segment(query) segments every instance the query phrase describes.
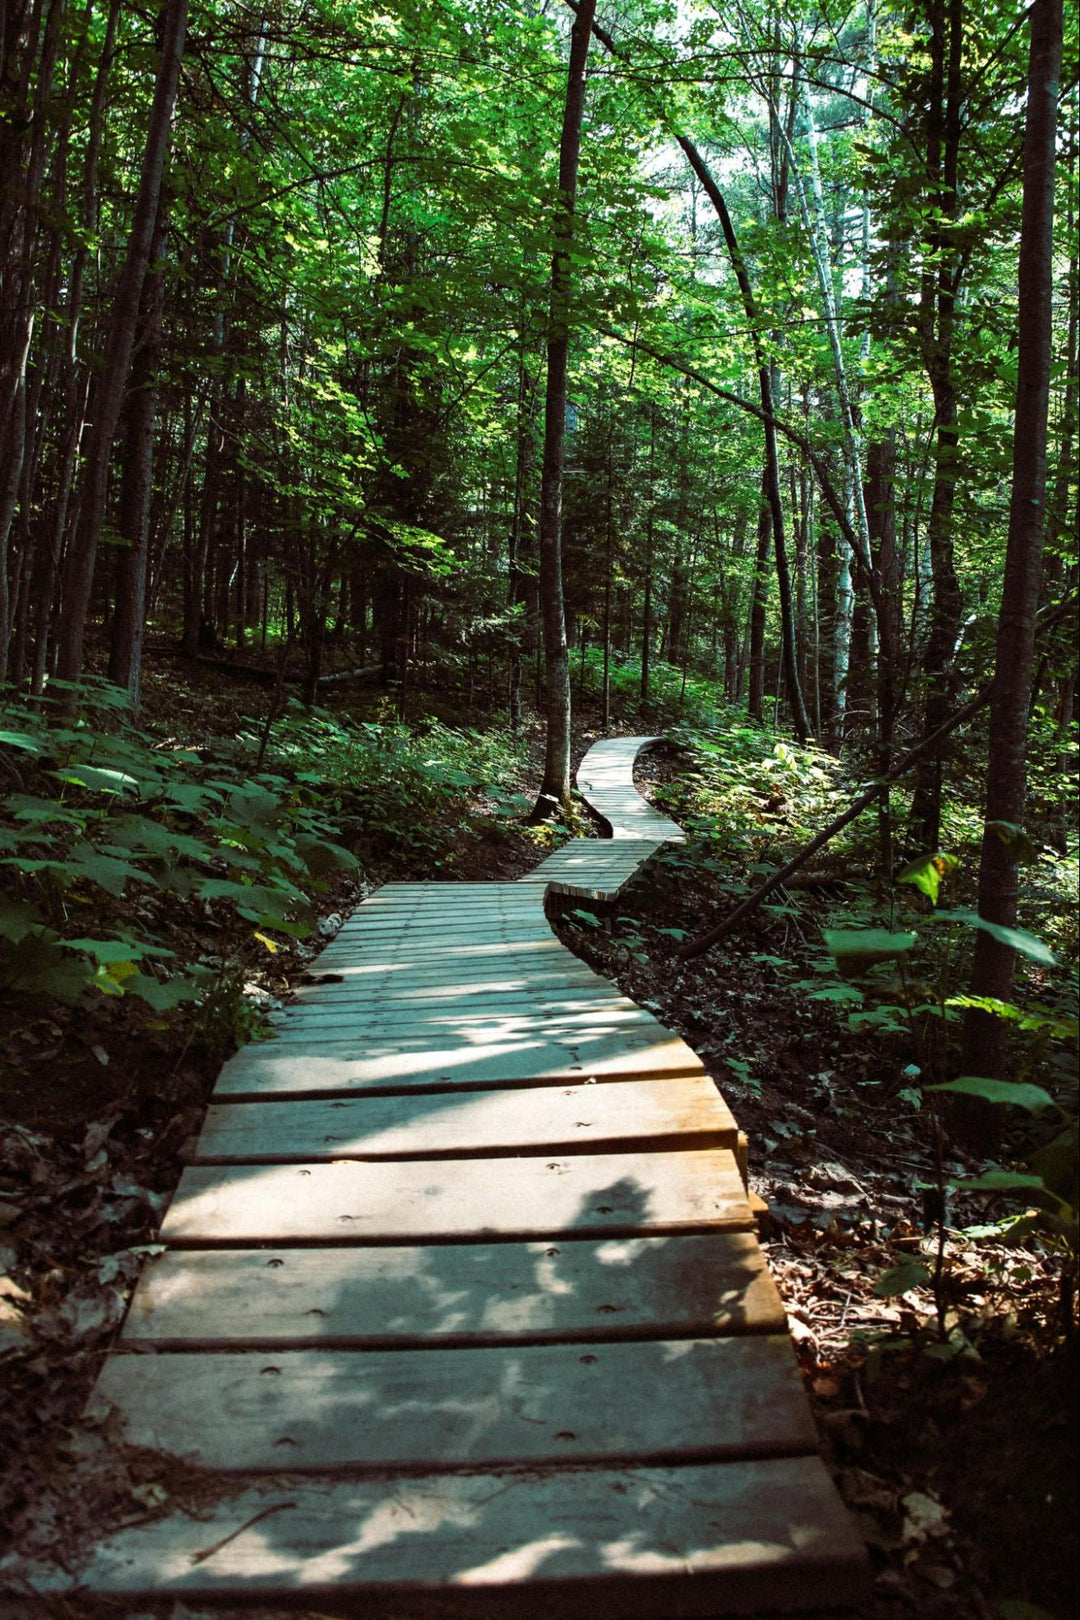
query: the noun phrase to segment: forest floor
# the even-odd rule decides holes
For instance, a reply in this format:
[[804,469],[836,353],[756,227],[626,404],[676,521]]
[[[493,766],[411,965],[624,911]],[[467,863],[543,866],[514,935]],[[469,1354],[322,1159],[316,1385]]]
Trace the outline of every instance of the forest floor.
[[[884,1300],[873,1291],[879,1272],[927,1244],[921,1183],[929,1179],[930,1151],[916,1116],[906,1119],[874,1074],[880,1048],[851,1034],[833,1006],[790,995],[769,959],[808,956],[813,909],[799,920],[762,914],[723,949],[683,965],[674,960],[671,929],[695,931],[725,909],[722,881],[705,893],[678,862],[660,861],[620,904],[609,928],[569,915],[560,930],[572,947],[692,1044],[716,1076],[750,1140],[752,1186],[766,1202],[765,1235],[831,1468],[869,1543],[876,1573],[874,1593],[857,1620],[1062,1620],[1076,1611],[1076,1362],[1061,1348],[1054,1269],[1048,1260],[1010,1250],[966,1255],[962,1238],[950,1239],[950,1325],[962,1328],[966,1349],[949,1360],[927,1352],[933,1338],[923,1295]],[[63,1563],[104,1528],[167,1508],[170,1477],[81,1420],[83,1406],[180,1172],[180,1150],[198,1128],[222,1055],[191,1042],[180,1050],[113,1015],[99,1023],[56,1009],[8,1019],[0,1033],[0,1347],[6,1396],[0,1412],[0,1543]],[[397,860],[391,846],[369,852],[365,882],[341,881],[321,902],[325,936],[377,880],[441,876],[511,880],[541,858],[534,841],[508,823],[489,832],[463,831],[449,865]],[[187,726],[205,737],[227,733],[242,698],[217,676],[183,688]],[[274,1006],[322,940],[272,959],[253,958],[248,990],[253,1006]],[[76,1610],[16,1592],[0,1597],[0,1620],[75,1620]],[[150,708],[177,703],[174,670],[150,675]],[[595,719],[586,708],[576,731],[578,756],[596,738]],[[646,768],[655,786],[675,771],[656,755]],[[160,1611],[171,1620],[196,1620],[196,1612],[176,1603]],[[523,794],[536,784],[532,759],[519,784]],[[78,1620],[117,1611],[79,1606]],[[274,1620],[263,1609],[246,1611],[247,1620]]]

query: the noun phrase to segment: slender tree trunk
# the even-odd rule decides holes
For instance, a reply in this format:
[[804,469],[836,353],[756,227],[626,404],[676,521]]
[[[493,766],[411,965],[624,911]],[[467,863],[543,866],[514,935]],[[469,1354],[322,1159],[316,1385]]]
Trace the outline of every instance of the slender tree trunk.
[[[929,228],[918,319],[925,363],[935,403],[935,479],[927,532],[932,589],[929,614],[930,630],[921,665],[926,689],[924,735],[935,733],[954,698],[953,659],[963,612],[963,600],[955,565],[953,533],[959,436],[957,396],[953,364],[955,314],[961,267],[948,227],[959,205],[959,168],[962,133],[963,0],[931,0],[931,67],[926,164],[934,222]],[[947,745],[925,754],[920,763],[908,826],[913,841],[929,852],[937,848],[940,835],[941,800]]]
[[772,510],[768,500],[768,474],[763,469],[761,496],[758,515],[757,544],[749,610],[748,695],[748,715],[760,724],[764,722],[766,612],[769,582],[768,560],[772,536]]
[[159,67],[133,220],[106,339],[99,382],[94,396],[93,420],[84,473],[79,525],[66,568],[58,672],[67,681],[78,681],[83,669],[84,647],[99,536],[105,509],[111,452],[128,378],[142,293],[159,205],[172,116],[176,98],[187,27],[187,0],[169,0],[164,20]]
[[552,264],[539,543],[541,604],[547,685],[547,728],[544,779],[532,817],[537,821],[570,804],[570,681],[562,578],[561,515],[571,283],[571,251],[585,92],[585,71],[596,0],[581,0],[572,30],[566,101],[561,139],[555,231],[556,246]]
[[[998,624],[989,740],[986,812],[979,876],[979,915],[1007,927],[1015,922],[1017,899],[1017,841],[1008,830],[1023,823],[1025,801],[1027,732],[1045,518],[1047,429],[1052,351],[1053,233],[1056,116],[1062,52],[1063,0],[1036,0],[1032,7],[1019,276],[1018,367],[1010,518],[1001,609]],[[965,1019],[963,1073],[999,1078],[1006,1071],[1007,1025],[1003,1020],[972,1008]],[[1015,952],[981,929],[977,936],[971,988],[973,996],[1011,999]]]
[[537,392],[536,383],[527,366],[523,335],[518,371],[517,434],[513,504],[508,561],[509,583],[509,604],[522,609],[523,618],[513,638],[510,654],[509,683],[509,723],[515,729],[520,726],[522,717],[521,696],[522,667],[530,652],[535,631],[535,544],[531,508],[535,461],[535,424]]
[[[126,410],[127,416],[121,492],[119,532],[126,545],[120,559],[108,673],[111,682],[129,691],[133,710],[137,711],[146,613],[154,439],[157,398],[156,375],[160,355],[165,286],[163,272],[160,267],[147,278],[144,289],[144,312],[141,332],[132,367]],[[160,210],[153,258],[160,259],[165,237],[164,209]]]

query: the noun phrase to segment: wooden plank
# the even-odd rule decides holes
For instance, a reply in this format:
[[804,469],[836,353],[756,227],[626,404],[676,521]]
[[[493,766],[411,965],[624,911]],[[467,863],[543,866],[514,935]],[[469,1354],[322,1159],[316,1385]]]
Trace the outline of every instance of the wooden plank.
[[342,1031],[359,1036],[410,1031],[440,1040],[443,1035],[467,1032],[476,1045],[514,1035],[524,1038],[545,1034],[550,1038],[567,1038],[576,1033],[600,1030],[655,1033],[663,1028],[648,1012],[594,1000],[565,1001],[546,1008],[535,999],[522,998],[517,1004],[487,1002],[475,1010],[462,1010],[460,1003],[451,1003],[432,1010],[381,1008],[360,1003],[296,1008],[279,1017],[274,1024],[277,1040],[307,1040]]
[[343,1159],[421,1159],[530,1153],[593,1153],[656,1148],[735,1148],[739,1130],[713,1082],[702,1076],[508,1091],[446,1092],[388,1097],[212,1104],[190,1161],[198,1164],[312,1163]]
[[566,1241],[557,1246],[549,1241],[347,1249],[171,1251],[148,1263],[134,1295],[123,1330],[123,1343],[168,1348],[358,1348],[482,1344],[784,1332],[784,1308],[754,1235],[733,1233],[699,1236]]
[[328,1244],[445,1242],[625,1235],[663,1235],[689,1231],[752,1231],[753,1221],[734,1155],[723,1148],[702,1151],[447,1161],[364,1162],[348,1161],[300,1166],[191,1167],[185,1170],[162,1228],[162,1241],[179,1246],[222,1247],[257,1243]]
[[[407,954],[397,959],[403,964],[458,966],[459,962],[498,966],[501,958],[511,953],[518,964],[535,963],[538,967],[557,959],[560,953],[566,954],[564,945],[552,936],[546,939],[504,941],[496,939],[474,942],[461,941],[452,944],[410,947]],[[347,966],[366,965],[363,953],[346,946],[331,945],[318,959],[321,971],[335,971],[340,964]],[[390,964],[395,959],[387,957]]]
[[624,1462],[666,1462],[811,1453],[818,1441],[789,1338],[785,1335],[591,1344],[452,1349],[275,1352],[118,1354],[108,1359],[96,1385],[96,1400],[118,1407],[127,1443],[172,1455],[194,1466],[226,1472],[281,1467],[307,1472],[348,1468],[394,1470]]
[[529,940],[540,940],[552,934],[542,913],[535,906],[530,912],[506,917],[486,909],[471,915],[460,915],[452,902],[447,902],[447,907],[428,919],[407,919],[403,917],[388,917],[384,919],[362,919],[352,923],[344,923],[335,936],[335,942],[370,940],[415,940],[419,938],[472,938],[480,936],[528,935]]
[[667,1044],[672,1038],[659,1026],[643,1025],[626,1030],[604,1026],[569,1028],[565,1034],[556,1026],[551,1032],[516,1032],[509,1027],[500,1038],[479,1042],[467,1029],[446,1032],[440,1037],[412,1030],[406,1025],[381,1031],[352,1033],[347,1025],[332,1025],[321,1033],[313,1031],[265,1043],[279,1051],[343,1056],[364,1060],[377,1058],[385,1054],[411,1054],[423,1063],[439,1065],[445,1052],[451,1065],[469,1061],[470,1055],[482,1062],[489,1054],[507,1055],[526,1061],[530,1053],[548,1046],[576,1050],[585,1071],[591,1067],[593,1054],[603,1052],[607,1057],[627,1055],[627,1072],[633,1073],[636,1053],[654,1044]]
[[335,969],[323,970],[322,963],[313,969],[312,989],[348,983],[373,995],[381,991],[417,994],[439,989],[464,994],[538,987],[586,987],[605,990],[609,995],[617,994],[611,983],[571,958],[553,960],[538,964],[508,956],[496,963],[444,965],[439,963],[382,965],[372,964],[364,966],[341,964]]
[[399,994],[385,992],[376,997],[346,981],[319,988],[319,993],[307,992],[286,1003],[285,1013],[304,1011],[328,1013],[353,1009],[358,1017],[392,1015],[440,1018],[449,1014],[465,1019],[492,1017],[531,1017],[545,1014],[592,1017],[594,1013],[640,1011],[636,1004],[611,987],[579,985],[564,989],[526,986],[512,990],[477,990],[460,995],[436,990],[416,990]]
[[70,1573],[56,1566],[33,1581],[39,1591],[145,1601],[159,1596],[191,1604],[238,1601],[356,1611],[371,1620],[432,1620],[433,1616],[478,1620],[611,1620],[704,1620],[708,1617],[821,1607],[834,1620],[846,1605],[858,1605],[869,1588],[868,1559],[820,1459],[808,1456],[686,1465],[499,1474],[469,1473],[380,1480],[279,1477],[240,1483],[222,1496],[204,1496],[189,1510],[123,1529],[96,1542],[88,1563]]
[[409,922],[421,927],[428,921],[444,919],[450,915],[463,921],[493,917],[502,920],[535,919],[535,910],[528,906],[527,898],[515,883],[508,883],[502,897],[490,896],[470,899],[465,896],[465,885],[456,886],[458,893],[447,893],[416,903],[407,904],[390,901],[380,904],[373,901],[362,902],[346,919],[342,927],[385,925],[392,921]]
[[397,1018],[475,1026],[486,1020],[504,1020],[529,1024],[539,1019],[574,1024],[591,1024],[603,1019],[615,1024],[649,1022],[652,1028],[660,1027],[654,1017],[612,989],[605,995],[601,989],[592,987],[571,991],[524,990],[510,995],[496,993],[474,996],[472,1005],[450,997],[434,1001],[430,996],[418,1005],[393,1002],[379,1004],[367,995],[341,986],[337,995],[325,994],[321,999],[286,1002],[277,1027],[284,1028],[296,1023],[351,1019],[355,1025]]
[[224,1066],[214,1087],[220,1101],[248,1096],[347,1094],[376,1091],[441,1090],[454,1086],[476,1089],[541,1082],[570,1083],[595,1077],[599,1082],[704,1072],[701,1060],[678,1038],[637,1039],[621,1034],[615,1037],[591,1036],[560,1042],[539,1039],[478,1046],[460,1037],[433,1047],[428,1041],[371,1043],[359,1047],[339,1042],[308,1049],[289,1042],[262,1043],[245,1047]]

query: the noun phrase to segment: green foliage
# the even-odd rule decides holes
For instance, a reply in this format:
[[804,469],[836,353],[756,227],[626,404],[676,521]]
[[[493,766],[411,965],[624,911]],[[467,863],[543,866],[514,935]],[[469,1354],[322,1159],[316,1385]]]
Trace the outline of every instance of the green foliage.
[[844,805],[848,791],[842,764],[823,750],[791,744],[769,729],[753,726],[739,713],[727,710],[716,725],[672,729],[670,735],[689,755],[681,773],[679,818],[700,847],[705,860],[737,856],[752,877],[767,857],[778,865],[791,849],[805,841]]
[[930,1272],[926,1265],[913,1257],[907,1257],[900,1264],[885,1271],[879,1276],[874,1286],[874,1291],[879,1297],[890,1298],[902,1295],[913,1289],[925,1286],[930,1280]]
[[[968,1232],[1018,1242],[1033,1238],[1060,1252],[1074,1270],[1079,1250],[1077,1223],[1077,1119],[1074,1081],[1050,1089],[1051,1067],[1046,1064],[1048,1085],[1027,1077],[1054,1042],[1076,1053],[1077,1020],[1051,1010],[1024,1008],[996,999],[953,992],[962,966],[948,941],[944,949],[937,930],[897,933],[879,926],[825,930],[824,940],[841,975],[859,984],[829,983],[815,990],[813,980],[798,985],[820,999],[849,1000],[853,989],[861,1006],[848,1016],[852,1028],[909,1037],[917,1060],[904,1069],[905,1078],[920,1080],[901,1089],[898,1096],[926,1114],[938,1168],[938,1208],[944,1210],[946,1183],[944,1169],[945,1120],[937,1099],[969,1098],[1038,1118],[1055,1113],[1065,1124],[1048,1143],[1032,1126],[1017,1153],[1027,1170],[991,1166],[978,1176],[951,1180],[950,1187],[965,1194],[1024,1198],[1025,1206],[995,1223]],[[969,1007],[1003,1019],[1036,1042],[1013,1079],[975,1076],[941,1077],[948,1056],[947,1035],[951,1021]],[[991,923],[969,909],[934,910],[922,920],[927,924],[959,925],[966,930],[983,930],[1017,950],[1041,971],[1057,967],[1057,960],[1042,940],[1025,930]],[[892,1295],[929,1282],[937,1299],[942,1351],[948,1347],[943,1281],[945,1269],[944,1218],[941,1214],[938,1259],[933,1272],[913,1261],[882,1275],[877,1291]],[[954,858],[935,853],[909,862],[897,876],[898,884],[914,887],[936,905],[942,881],[960,864]]]
[[926,1090],[931,1093],[973,1096],[990,1103],[1009,1105],[1035,1114],[1055,1106],[1053,1099],[1044,1088],[1030,1083],[973,1076],[961,1076],[954,1080],[927,1086]]
[[319,804],[355,846],[387,840],[400,849],[440,861],[448,860],[461,827],[495,816],[508,819],[528,806],[513,790],[525,767],[525,743],[509,730],[456,730],[432,720],[414,728],[396,723],[349,723],[322,710],[303,711],[297,705],[273,727],[267,754],[268,762],[310,784],[319,783]]
[[959,865],[959,858],[939,851],[932,854],[922,855],[907,864],[897,875],[896,882],[912,885],[928,897],[932,905],[936,905],[943,880]]
[[355,869],[355,858],[330,837],[332,828],[313,786],[271,772],[248,775],[241,765],[205,764],[193,751],[164,747],[125,720],[112,688],[89,686],[82,716],[72,723],[51,694],[34,707],[11,700],[0,714],[20,722],[18,747],[33,759],[33,776],[0,803],[0,986],[16,992],[45,994],[72,1005],[84,995],[135,996],[157,1015],[205,997],[209,980],[182,966],[169,943],[178,908],[195,906],[224,936],[228,951],[256,930],[300,939],[313,927],[312,897],[325,890],[330,873]]

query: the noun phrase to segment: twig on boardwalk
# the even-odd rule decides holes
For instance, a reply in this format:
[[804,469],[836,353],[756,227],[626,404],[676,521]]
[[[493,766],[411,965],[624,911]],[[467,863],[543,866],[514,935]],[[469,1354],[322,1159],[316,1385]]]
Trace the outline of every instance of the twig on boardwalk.
[[207,1549],[192,1555],[191,1560],[192,1564],[199,1564],[207,1560],[259,1522],[284,1510],[296,1508],[298,1503],[291,1501],[269,1505],[255,1514],[233,1531]]

